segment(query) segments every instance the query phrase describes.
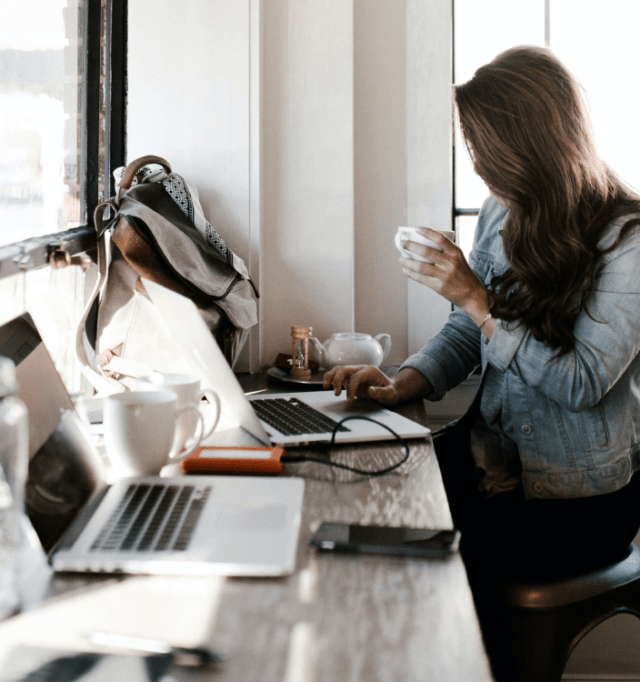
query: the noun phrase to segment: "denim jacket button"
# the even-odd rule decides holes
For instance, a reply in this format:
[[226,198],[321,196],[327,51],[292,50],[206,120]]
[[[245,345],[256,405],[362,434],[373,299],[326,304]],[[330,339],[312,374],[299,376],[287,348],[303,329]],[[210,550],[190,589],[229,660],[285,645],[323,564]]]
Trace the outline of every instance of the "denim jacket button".
[[530,425],[526,424],[522,426],[522,432],[526,435],[528,435],[532,433],[532,428]]
[[532,487],[535,493],[541,493],[543,490],[543,485],[538,481],[537,481],[533,483]]

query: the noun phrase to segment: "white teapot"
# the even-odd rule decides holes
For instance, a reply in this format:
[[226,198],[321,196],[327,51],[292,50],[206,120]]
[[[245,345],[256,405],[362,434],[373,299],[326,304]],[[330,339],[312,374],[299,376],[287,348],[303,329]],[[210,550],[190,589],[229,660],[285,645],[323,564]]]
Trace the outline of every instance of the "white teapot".
[[374,337],[368,334],[360,333],[334,333],[323,345],[315,336],[309,339],[313,352],[321,366],[328,369],[338,365],[358,365],[362,364],[379,366],[389,353],[391,346],[391,340],[389,334],[380,334]]

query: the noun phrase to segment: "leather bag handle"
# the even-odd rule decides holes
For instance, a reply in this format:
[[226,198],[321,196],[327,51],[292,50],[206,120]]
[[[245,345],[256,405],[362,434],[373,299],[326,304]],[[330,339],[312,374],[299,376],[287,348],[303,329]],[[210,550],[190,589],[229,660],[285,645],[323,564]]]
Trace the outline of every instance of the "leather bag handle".
[[131,162],[127,165],[119,182],[119,187],[125,191],[129,189],[137,172],[146,165],[153,164],[158,164],[164,167],[164,168],[168,173],[172,172],[171,166],[166,160],[161,157],[151,155],[147,155],[139,158]]

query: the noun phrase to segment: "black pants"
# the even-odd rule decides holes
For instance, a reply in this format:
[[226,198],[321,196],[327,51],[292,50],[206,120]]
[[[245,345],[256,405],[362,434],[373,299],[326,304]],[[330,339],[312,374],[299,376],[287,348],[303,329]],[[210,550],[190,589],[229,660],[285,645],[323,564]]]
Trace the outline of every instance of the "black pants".
[[505,578],[534,579],[557,578],[610,564],[624,557],[627,549],[640,528],[640,472],[635,474],[628,485],[615,492],[586,498],[564,499],[526,500],[522,488],[487,498],[477,491],[478,479],[469,444],[469,422],[461,421],[458,426],[433,439],[454,522],[462,532],[461,550],[472,585]]
[[624,557],[640,526],[640,472],[635,474],[628,485],[613,493],[577,499],[526,500],[522,489],[499,494],[488,499],[478,491],[478,479],[470,448],[469,429],[473,419],[467,415],[459,424],[434,440],[437,455],[454,522],[461,531],[461,550],[485,643],[495,678],[499,682],[511,682],[515,679],[511,652],[509,620],[499,607],[494,595],[494,586],[502,581],[559,579],[572,574],[608,565]]

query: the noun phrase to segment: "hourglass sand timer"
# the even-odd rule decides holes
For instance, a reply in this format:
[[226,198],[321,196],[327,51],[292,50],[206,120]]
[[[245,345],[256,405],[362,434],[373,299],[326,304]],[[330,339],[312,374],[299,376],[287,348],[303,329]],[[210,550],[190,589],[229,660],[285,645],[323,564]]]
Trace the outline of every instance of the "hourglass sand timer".
[[292,377],[299,379],[309,379],[311,376],[311,370],[309,367],[309,341],[312,331],[312,327],[303,327],[293,326],[291,332],[293,343],[292,364],[290,373]]

